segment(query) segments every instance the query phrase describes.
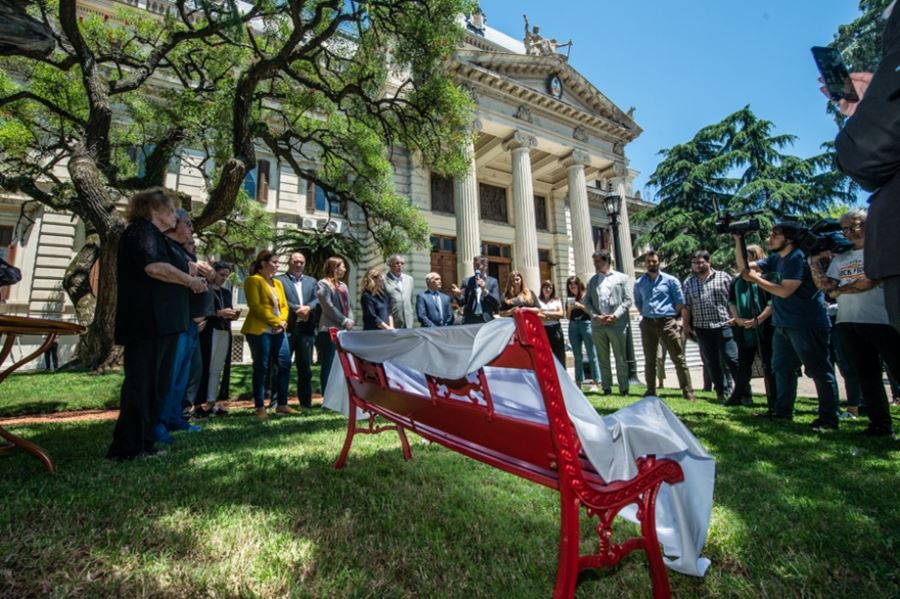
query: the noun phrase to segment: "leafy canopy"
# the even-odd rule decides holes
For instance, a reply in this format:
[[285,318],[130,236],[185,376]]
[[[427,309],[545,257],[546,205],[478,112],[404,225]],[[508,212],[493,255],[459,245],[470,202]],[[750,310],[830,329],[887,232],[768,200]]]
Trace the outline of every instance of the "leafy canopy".
[[715,124],[703,128],[688,142],[660,151],[663,158],[648,181],[657,189],[658,205],[634,215],[635,222],[653,223],[650,231],[639,238],[638,243],[650,245],[660,253],[672,274],[683,277],[690,272],[690,255],[703,248],[711,253],[713,262],[719,269],[734,264],[733,242],[730,236],[716,235],[717,212],[736,214],[757,211],[764,232],[748,236],[748,242],[763,243],[766,229],[776,220],[790,216],[803,221],[816,221],[818,211],[827,210],[836,202],[849,202],[854,199],[853,190],[847,180],[833,169],[833,157],[828,147],[821,155],[803,159],[782,152],[795,141],[792,135],[773,135],[774,124],[755,115],[747,106]]

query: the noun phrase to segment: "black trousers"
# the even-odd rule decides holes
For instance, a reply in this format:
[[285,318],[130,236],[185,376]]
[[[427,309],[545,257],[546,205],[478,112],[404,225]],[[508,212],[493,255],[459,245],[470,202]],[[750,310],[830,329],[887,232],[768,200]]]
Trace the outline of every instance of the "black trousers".
[[745,339],[742,330],[735,329],[734,334],[738,349],[738,367],[734,379],[734,386],[733,397],[746,398],[752,398],[751,384],[752,372],[752,366],[758,353],[760,354],[767,391],[767,402],[769,410],[773,412],[776,393],[775,380],[771,365],[773,327],[766,321],[758,329],[758,339],[755,345],[748,344]]
[[124,347],[124,379],[121,390],[120,403],[120,413],[115,426],[112,443],[107,454],[107,458],[130,459],[153,449],[154,441],[154,428],[157,424],[166,394],[170,386],[179,334],[134,341]]
[[848,359],[857,373],[871,428],[883,431],[891,430],[892,426],[888,401],[883,382],[882,360],[895,378],[900,374],[900,334],[889,325],[879,324],[847,323],[840,323]]
[[891,326],[900,333],[900,276],[893,276],[891,277],[885,277],[882,282],[885,296],[885,302]]
[[307,335],[298,333],[294,333],[291,337],[290,343],[297,371],[297,391],[299,402],[302,407],[311,407],[312,403],[312,369],[313,349],[315,345],[316,339],[314,335]]
[[565,342],[561,325],[557,323],[558,324],[545,325],[545,331],[548,337],[552,352],[564,367],[566,363]]
[[738,366],[738,348],[734,338],[733,329],[727,326],[722,328],[712,329],[694,328],[704,365],[708,368],[714,390],[718,394],[727,394],[731,391],[728,387],[728,377],[735,378]]

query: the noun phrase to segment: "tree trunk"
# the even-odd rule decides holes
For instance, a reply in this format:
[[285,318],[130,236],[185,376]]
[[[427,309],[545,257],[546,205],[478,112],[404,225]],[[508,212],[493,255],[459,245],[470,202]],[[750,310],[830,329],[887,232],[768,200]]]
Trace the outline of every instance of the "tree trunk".
[[[75,307],[76,317],[81,324],[88,326],[87,332],[80,338],[76,353],[76,360],[84,367],[103,370],[117,364],[121,356],[114,344],[114,337],[116,290],[116,259],[118,243],[118,236],[103,243],[97,234],[91,234],[86,239],[85,244],[75,256],[67,269],[63,282],[64,289]],[[91,272],[96,262],[99,274],[96,296],[91,286]]]
[[[77,194],[75,211],[96,233],[96,240],[91,242],[94,247],[78,254],[79,264],[70,267],[72,271],[71,283],[82,291],[84,282],[78,283],[86,270],[89,284],[90,270],[93,263],[88,260],[92,253],[97,256],[99,275],[93,317],[86,333],[79,342],[78,359],[81,364],[92,369],[103,369],[109,361],[114,348],[117,276],[116,263],[119,239],[124,229],[124,221],[117,213],[108,189],[104,185],[96,162],[82,147],[74,153],[68,164],[69,175]],[[79,297],[80,302],[87,301]]]

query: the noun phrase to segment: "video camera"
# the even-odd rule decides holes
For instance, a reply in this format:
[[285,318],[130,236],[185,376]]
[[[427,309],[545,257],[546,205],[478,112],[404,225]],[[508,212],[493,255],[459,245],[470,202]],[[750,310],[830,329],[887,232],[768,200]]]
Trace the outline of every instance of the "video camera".
[[843,253],[853,249],[853,243],[847,239],[841,231],[841,224],[834,219],[822,219],[809,228],[803,229],[798,233],[794,241],[795,246],[803,251],[806,256],[814,256],[823,252],[828,251],[837,254]]
[[737,220],[742,218],[754,215],[760,213],[756,211],[733,215],[726,213],[719,217],[715,223],[715,229],[717,233],[723,235],[730,234],[745,235],[748,233],[761,230],[761,226],[757,218],[746,218],[743,220]]

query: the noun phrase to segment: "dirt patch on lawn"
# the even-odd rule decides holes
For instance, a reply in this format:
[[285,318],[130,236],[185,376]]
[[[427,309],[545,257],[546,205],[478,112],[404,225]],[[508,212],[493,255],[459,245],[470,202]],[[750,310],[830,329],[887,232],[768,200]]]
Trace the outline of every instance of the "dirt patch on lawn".
[[[0,418],[0,426],[25,425],[55,422],[66,422],[92,420],[112,420],[118,418],[119,410],[81,410],[77,411],[67,411],[43,414],[29,415],[4,418]],[[227,410],[252,410],[254,405],[252,400],[230,400],[217,403]],[[296,409],[299,400],[295,397],[289,397],[289,405]],[[313,405],[322,403],[322,397],[314,394],[313,399]]]

